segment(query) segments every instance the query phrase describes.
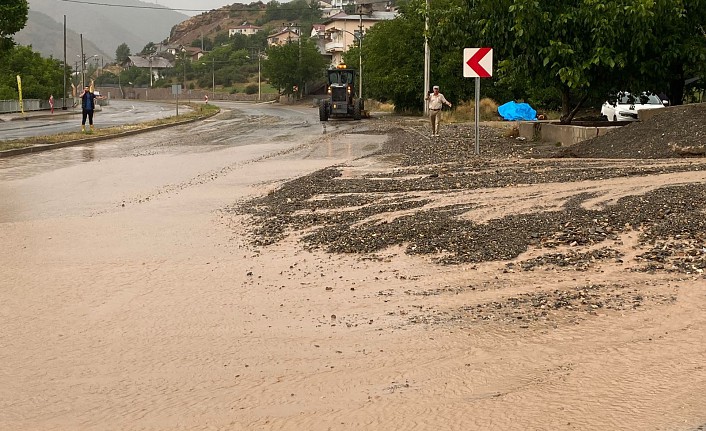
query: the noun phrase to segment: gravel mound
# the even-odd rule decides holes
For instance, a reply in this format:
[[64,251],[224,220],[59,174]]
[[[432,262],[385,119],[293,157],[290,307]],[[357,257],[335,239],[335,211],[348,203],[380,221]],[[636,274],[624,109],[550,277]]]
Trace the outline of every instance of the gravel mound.
[[585,158],[657,159],[666,158],[699,157],[706,156],[706,104],[693,104],[662,110],[653,117],[643,122],[634,122],[601,136],[590,139],[571,146],[560,151],[557,156],[562,157]]
[[[403,246],[408,254],[431,255],[440,265],[512,260],[531,248],[547,250],[545,254],[533,260],[510,265],[507,270],[529,271],[548,266],[585,270],[598,261],[622,262],[622,254],[612,247],[619,246],[621,233],[638,231],[644,252],[630,264],[638,271],[663,271],[706,276],[706,184],[669,184],[644,194],[626,196],[601,209],[586,209],[582,204],[593,197],[590,193],[577,193],[560,210],[506,215],[480,224],[462,217],[475,206],[472,201],[428,209],[424,194],[512,188],[520,185],[572,183],[706,170],[706,157],[675,163],[656,162],[652,159],[683,156],[668,148],[675,142],[682,147],[704,142],[706,135],[706,105],[684,107],[680,115],[659,115],[649,122],[632,124],[605,136],[577,146],[576,154],[594,159],[556,159],[557,147],[518,139],[505,128],[481,127],[481,157],[474,154],[474,124],[443,125],[441,138],[429,138],[427,123],[419,119],[389,117],[362,122],[358,133],[383,133],[391,137],[375,157],[394,160],[397,168],[360,177],[342,177],[340,167],[328,168],[286,183],[273,193],[234,208],[230,211],[250,215],[252,222],[252,244],[265,247],[293,234],[307,248],[322,249],[332,253],[355,253],[373,255],[390,247]],[[600,158],[635,158],[629,162]],[[574,249],[568,252],[556,250],[567,247]]]

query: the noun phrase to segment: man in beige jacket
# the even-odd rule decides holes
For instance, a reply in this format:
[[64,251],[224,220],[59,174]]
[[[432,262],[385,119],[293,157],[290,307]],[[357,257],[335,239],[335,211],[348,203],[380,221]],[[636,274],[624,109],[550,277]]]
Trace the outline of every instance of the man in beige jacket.
[[439,115],[444,104],[450,107],[453,105],[445,99],[444,95],[439,92],[439,86],[434,85],[433,88],[433,92],[428,95],[426,99],[429,105],[429,110],[430,120],[432,131],[432,137],[438,136],[440,117]]

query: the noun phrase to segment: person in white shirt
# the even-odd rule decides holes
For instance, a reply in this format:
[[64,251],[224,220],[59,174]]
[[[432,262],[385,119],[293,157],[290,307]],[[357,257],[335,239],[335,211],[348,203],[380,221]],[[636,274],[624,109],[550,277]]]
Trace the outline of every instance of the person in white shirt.
[[433,88],[433,92],[428,95],[426,99],[429,105],[429,110],[430,120],[432,131],[432,137],[438,136],[440,118],[439,114],[444,104],[450,107],[453,105],[445,99],[444,95],[439,92],[439,86],[434,85]]

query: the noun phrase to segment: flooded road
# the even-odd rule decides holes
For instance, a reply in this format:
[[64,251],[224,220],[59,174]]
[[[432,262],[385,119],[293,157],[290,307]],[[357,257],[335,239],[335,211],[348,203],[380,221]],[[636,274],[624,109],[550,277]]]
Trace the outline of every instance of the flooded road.
[[[66,132],[75,132],[79,130],[81,122],[81,108],[74,108],[70,111],[57,110],[55,114],[50,114],[46,111],[42,111],[27,113],[26,120],[21,120],[22,114],[16,113],[0,115],[0,141],[56,134]],[[94,114],[94,124],[97,129],[140,123],[176,115],[176,105],[164,102],[145,102],[141,101],[113,99]],[[192,109],[187,106],[180,106],[180,114]]]
[[[243,165],[270,158],[302,148],[353,126],[352,121],[328,125],[330,134],[325,134],[312,107],[223,103],[221,115],[203,121],[128,137],[75,146],[44,152],[0,159],[0,222],[22,221],[55,213],[90,214],[122,208],[125,203],[137,201],[156,194],[162,195],[224,177]],[[351,157],[350,147],[335,148],[327,143],[326,148],[314,145],[315,151],[325,151],[323,163],[330,157]],[[267,176],[288,175],[287,169],[279,168]]]
[[[249,284],[254,264],[264,269],[276,262],[289,266],[282,259],[269,257],[258,263],[258,253],[249,250],[241,225],[227,220],[222,209],[277,187],[282,181],[355,158],[378,149],[385,137],[346,134],[361,122],[330,123],[326,134],[314,107],[222,103],[222,113],[208,120],[126,137],[38,153],[0,159],[0,322],[0,429],[26,430],[41,429],[103,430],[138,429],[195,429],[217,417],[218,430],[232,421],[221,407],[234,394],[220,383],[214,385],[225,362],[251,362],[248,357],[270,327],[266,322],[253,333],[251,316],[260,313],[268,300],[251,295]],[[195,402],[206,407],[206,416],[190,410]]]

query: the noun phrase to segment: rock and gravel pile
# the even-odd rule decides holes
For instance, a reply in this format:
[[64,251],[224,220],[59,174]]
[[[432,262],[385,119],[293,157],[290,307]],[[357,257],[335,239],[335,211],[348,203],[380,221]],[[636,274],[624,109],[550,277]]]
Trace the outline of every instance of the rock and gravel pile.
[[[581,205],[592,197],[589,193],[577,194],[559,210],[522,214],[512,214],[479,224],[461,217],[475,206],[471,203],[425,208],[428,201],[421,194],[469,191],[532,184],[563,183],[706,170],[706,158],[693,158],[686,162],[654,164],[652,159],[684,156],[664,149],[675,143],[685,147],[705,143],[706,113],[703,106],[685,107],[680,118],[655,116],[653,122],[637,123],[571,148],[574,155],[592,159],[564,159],[566,152],[555,147],[516,139],[504,129],[481,127],[481,157],[473,155],[474,125],[446,125],[440,138],[428,138],[426,122],[390,117],[363,122],[361,133],[383,133],[392,136],[377,157],[394,159],[399,167],[383,173],[355,178],[342,178],[339,168],[325,169],[287,183],[276,191],[238,208],[254,218],[253,244],[269,245],[288,235],[297,235],[306,247],[319,248],[334,253],[357,253],[374,254],[392,246],[404,245],[407,253],[431,255],[441,264],[475,263],[512,260],[531,247],[550,250],[547,254],[532,261],[518,263],[509,270],[531,270],[539,266],[568,266],[581,271],[597,261],[620,261],[622,256],[611,246],[619,243],[620,233],[640,231],[640,242],[648,250],[638,258],[638,271],[666,270],[703,276],[706,263],[706,184],[672,185],[640,195],[627,196],[601,209],[590,210]],[[578,250],[566,253],[551,251],[562,247],[593,247],[594,251]],[[594,159],[619,157],[635,159],[630,162]]]
[[647,121],[632,123],[601,136],[581,142],[559,152],[558,155],[566,157],[597,158],[625,158],[652,159],[706,156],[706,103],[702,104],[689,105],[662,110]]

